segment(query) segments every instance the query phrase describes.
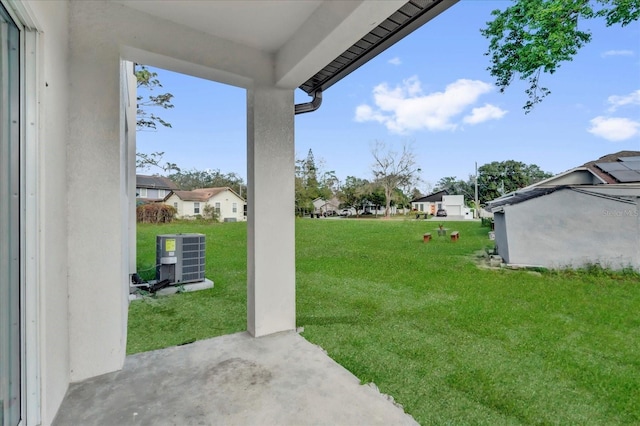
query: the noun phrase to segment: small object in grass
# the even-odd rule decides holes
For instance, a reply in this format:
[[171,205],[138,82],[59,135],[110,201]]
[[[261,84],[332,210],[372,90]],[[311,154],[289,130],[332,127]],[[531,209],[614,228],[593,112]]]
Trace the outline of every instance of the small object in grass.
[[453,241],[457,241],[459,238],[459,232],[457,231],[455,231],[451,233],[451,240]]
[[423,241],[424,243],[428,243],[430,241],[431,237],[431,233],[425,233],[423,236]]

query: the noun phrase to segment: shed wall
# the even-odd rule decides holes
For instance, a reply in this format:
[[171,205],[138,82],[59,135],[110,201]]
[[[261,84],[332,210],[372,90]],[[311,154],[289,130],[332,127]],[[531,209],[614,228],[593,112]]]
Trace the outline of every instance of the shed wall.
[[601,197],[593,196],[566,189],[511,206],[505,206],[506,228],[508,239],[508,261],[513,264],[536,265],[555,268],[570,267],[579,267],[589,264],[598,263],[605,267],[617,269],[630,266],[640,270],[640,221],[638,217],[638,203],[631,204]]

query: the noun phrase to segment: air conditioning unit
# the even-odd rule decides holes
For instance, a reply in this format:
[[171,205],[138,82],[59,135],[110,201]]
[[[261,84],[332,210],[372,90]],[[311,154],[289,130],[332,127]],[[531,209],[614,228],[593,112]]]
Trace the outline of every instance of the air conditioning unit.
[[205,235],[201,234],[166,234],[157,236],[156,241],[156,277],[158,282],[168,279],[171,284],[180,284],[205,281]]

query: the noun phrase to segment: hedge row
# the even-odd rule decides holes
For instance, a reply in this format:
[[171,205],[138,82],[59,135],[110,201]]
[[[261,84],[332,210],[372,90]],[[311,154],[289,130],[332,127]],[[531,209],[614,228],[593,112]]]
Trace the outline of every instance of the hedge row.
[[146,223],[168,223],[172,221],[177,211],[173,206],[157,203],[151,203],[149,204],[142,204],[136,207],[137,218],[137,222]]

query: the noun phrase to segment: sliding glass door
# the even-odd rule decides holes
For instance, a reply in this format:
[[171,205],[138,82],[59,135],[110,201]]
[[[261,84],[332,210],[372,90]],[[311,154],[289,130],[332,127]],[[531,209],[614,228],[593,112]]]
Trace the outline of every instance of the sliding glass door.
[[22,387],[21,382],[21,338],[20,249],[20,131],[19,57],[20,31],[0,3],[0,407],[0,426],[16,425],[20,422],[22,409],[21,392]]

